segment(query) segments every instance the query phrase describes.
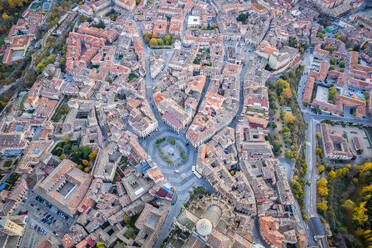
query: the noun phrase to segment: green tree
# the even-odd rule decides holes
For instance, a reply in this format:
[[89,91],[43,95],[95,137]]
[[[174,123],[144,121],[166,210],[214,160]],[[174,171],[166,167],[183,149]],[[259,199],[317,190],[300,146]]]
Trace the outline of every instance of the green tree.
[[345,61],[343,60],[341,60],[339,64],[340,67],[343,68],[345,67]]
[[84,159],[87,159],[91,151],[91,148],[90,147],[86,145],[87,146],[83,146],[81,149],[82,154]]
[[350,199],[347,200],[341,205],[343,209],[349,212],[352,212],[353,211],[355,207],[355,203]]
[[335,99],[337,92],[336,88],[332,87],[331,88],[330,86],[329,91],[328,97],[330,101],[333,101]]
[[171,42],[172,38],[171,35],[168,34],[164,36],[164,40],[170,42]]
[[337,57],[332,57],[330,60],[330,64],[333,65],[335,65],[337,62]]
[[157,45],[159,46],[163,46],[164,42],[163,39],[159,38],[157,40]]
[[316,132],[316,137],[319,141],[321,138],[321,133],[320,132]]
[[304,197],[304,193],[303,188],[299,182],[298,183],[297,177],[295,177],[291,179],[290,182],[293,192],[296,198],[297,199],[301,201],[302,201]]
[[108,83],[112,83],[113,81],[112,77],[111,76],[107,76],[106,79],[106,80]]
[[90,155],[88,156],[89,160],[92,160],[90,161],[94,160],[97,154],[97,152],[98,151],[94,150],[88,154]]

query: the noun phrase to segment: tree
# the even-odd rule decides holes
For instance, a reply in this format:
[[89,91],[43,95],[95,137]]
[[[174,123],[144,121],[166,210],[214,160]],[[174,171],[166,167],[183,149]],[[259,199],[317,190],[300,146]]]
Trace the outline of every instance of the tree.
[[112,83],[113,81],[112,77],[111,76],[107,76],[106,79],[106,80],[108,83]]
[[81,149],[82,154],[83,152],[83,158],[86,159],[88,158],[90,151],[91,153],[91,149],[90,147],[86,145],[87,146],[83,146]]
[[296,48],[298,43],[297,39],[295,37],[291,37],[290,35],[289,40],[289,42],[288,43],[290,47],[292,47]]
[[285,151],[285,157],[290,158],[292,158],[292,151],[289,149]]
[[231,170],[230,173],[233,177],[235,175],[235,171],[233,170]]
[[372,192],[372,184],[367,186],[366,186],[362,188],[362,193],[368,192]]
[[171,35],[168,34],[164,36],[164,40],[170,42],[171,42],[172,38]]
[[149,42],[149,43],[151,47],[159,45],[158,44],[158,42],[156,38],[151,38]]
[[316,150],[316,154],[318,155],[322,154],[322,149],[319,147],[317,147]]
[[284,99],[286,103],[290,100],[293,95],[290,89],[291,88],[285,88],[282,93],[281,95]]
[[131,217],[127,215],[124,215],[124,223],[126,224],[130,224],[131,220]]
[[96,245],[97,248],[105,248],[104,242],[97,242]]
[[9,17],[7,13],[5,11],[2,15],[3,20],[7,20]]
[[36,67],[35,70],[36,68],[37,73],[39,73],[43,71],[46,66],[44,63],[40,62]]
[[327,196],[328,194],[328,188],[326,187],[321,187],[323,186],[319,187],[318,186],[318,191],[320,196]]
[[327,50],[331,52],[337,50],[337,45],[333,44],[328,44],[327,46],[326,44],[325,50]]
[[345,61],[343,60],[341,60],[339,64],[340,67],[343,68],[345,67]]
[[71,148],[71,144],[69,143],[65,143],[64,147],[63,145],[63,150],[65,154],[70,154],[72,152]]
[[316,137],[319,141],[321,138],[321,133],[320,132],[316,132]]
[[325,169],[326,168],[322,165],[318,167],[319,174],[320,173],[322,173]]
[[90,169],[91,168],[88,167],[84,168],[84,171],[87,173],[91,172],[90,171]]
[[16,0],[8,0],[8,5],[9,3],[10,8],[15,8],[17,6],[17,2],[19,1]]
[[159,46],[163,46],[164,42],[163,39],[159,38],[157,40],[157,45]]
[[330,60],[330,64],[333,65],[335,65],[337,62],[337,57],[332,57]]
[[327,186],[328,182],[326,178],[323,177],[317,181],[317,185],[321,187],[323,186]]
[[239,14],[238,18],[237,16],[237,21],[239,21],[243,23],[244,24],[245,24],[249,16],[249,15],[248,11],[247,13],[243,13]]
[[366,162],[362,165],[360,173],[364,173],[369,171],[372,170],[372,162]]
[[355,203],[350,199],[349,199],[345,201],[341,206],[344,210],[349,211],[351,213],[355,207]]
[[301,200],[304,198],[304,193],[303,189],[301,185],[297,180],[297,176],[293,178],[290,181],[291,186],[293,190],[294,196],[295,194],[296,199]]
[[296,117],[290,113],[286,113],[284,116],[284,121],[288,124],[293,124],[296,119]]
[[327,206],[328,202],[325,200],[322,201],[318,203],[317,204],[317,208],[322,211],[326,211],[328,208],[328,204]]
[[333,101],[335,99],[337,91],[336,88],[332,87],[331,88],[330,86],[329,91],[328,97],[330,101]]
[[317,181],[318,189],[318,193],[319,191],[320,196],[326,196],[328,195],[328,191],[327,184],[328,182],[326,178],[322,177],[321,179]]
[[336,170],[336,177],[339,177],[346,174],[348,172],[343,169],[345,168],[339,168],[337,169]]
[[90,161],[91,159],[91,161],[94,160],[97,154],[97,152],[98,151],[94,150],[91,152],[90,153],[88,157]]
[[334,179],[336,176],[336,174],[334,170],[331,170],[329,173],[329,175],[330,179]]
[[366,201],[359,203],[359,206],[356,206],[353,210],[353,217],[352,219],[357,222],[357,223],[361,225],[365,222],[368,221],[368,215],[364,214],[367,212],[367,208],[365,208],[365,206],[367,202]]
[[70,137],[68,135],[64,135],[62,138],[62,139],[64,143],[68,143],[70,141]]
[[151,38],[150,39],[149,33],[144,33],[143,36],[144,41],[147,45],[148,44]]
[[87,160],[82,160],[82,164],[85,166],[87,166],[89,163],[89,161]]

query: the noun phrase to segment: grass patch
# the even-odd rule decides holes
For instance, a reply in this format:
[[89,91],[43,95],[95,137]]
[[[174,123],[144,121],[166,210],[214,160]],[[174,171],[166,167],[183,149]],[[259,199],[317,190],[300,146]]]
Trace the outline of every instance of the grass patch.
[[12,163],[12,161],[10,160],[8,160],[4,162],[4,167],[8,168],[11,167]]
[[134,73],[130,73],[128,77],[129,82],[130,81],[136,78],[138,78],[138,75]]
[[60,103],[54,113],[51,119],[54,122],[59,122],[61,119],[63,122],[67,115],[70,110],[70,109],[67,104],[70,98],[71,97],[64,97],[64,98]]

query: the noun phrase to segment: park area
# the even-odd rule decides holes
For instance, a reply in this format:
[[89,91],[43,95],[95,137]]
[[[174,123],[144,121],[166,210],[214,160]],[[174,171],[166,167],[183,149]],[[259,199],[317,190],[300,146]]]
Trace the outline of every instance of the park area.
[[70,140],[68,136],[64,136],[62,141],[57,144],[52,150],[52,154],[59,157],[61,160],[66,159],[70,159],[78,165],[77,168],[87,173],[89,173],[95,161],[97,155],[97,151],[93,150],[88,146],[80,146],[80,141],[76,140],[74,141]]

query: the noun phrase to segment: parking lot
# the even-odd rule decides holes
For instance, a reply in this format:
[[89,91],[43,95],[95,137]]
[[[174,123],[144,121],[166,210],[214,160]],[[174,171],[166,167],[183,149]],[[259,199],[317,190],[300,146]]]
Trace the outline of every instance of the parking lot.
[[33,228],[32,229],[32,224],[30,220],[26,225],[22,240],[20,244],[20,247],[22,248],[37,247],[37,246],[43,238],[44,236],[45,235],[40,232],[39,232]]
[[59,211],[56,207],[51,205],[50,203],[34,194],[35,193],[29,193],[28,197],[25,201],[20,203],[20,210],[23,214],[26,210],[29,217],[29,223],[28,221],[29,228],[35,231],[39,235],[44,236],[49,233],[52,236],[61,238],[68,231],[70,226],[75,222],[74,219]]

